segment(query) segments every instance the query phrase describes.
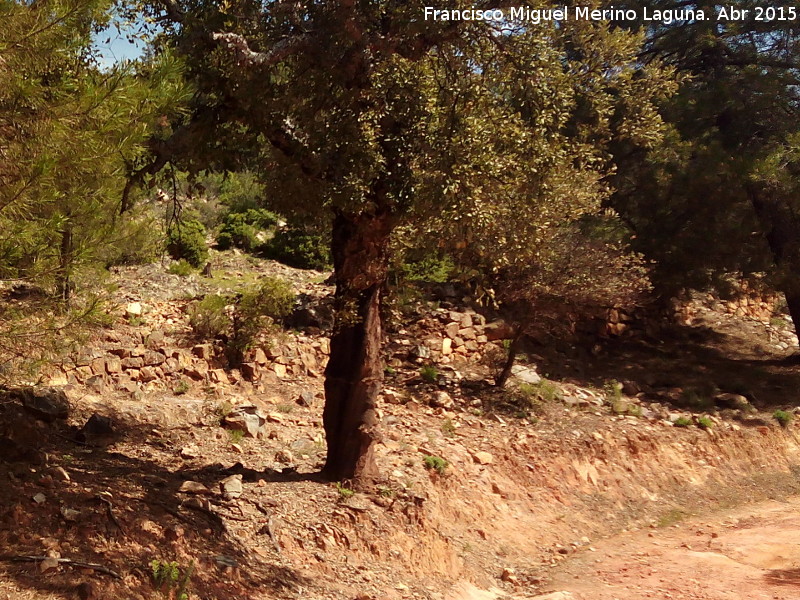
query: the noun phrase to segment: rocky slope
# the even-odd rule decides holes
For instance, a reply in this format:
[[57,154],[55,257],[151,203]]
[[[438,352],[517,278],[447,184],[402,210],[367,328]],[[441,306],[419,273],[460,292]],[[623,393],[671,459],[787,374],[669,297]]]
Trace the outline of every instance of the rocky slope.
[[[46,377],[56,388],[35,401],[13,393],[1,404],[0,473],[9,483],[0,490],[0,546],[5,556],[0,591],[10,598],[154,598],[179,586],[153,580],[153,565],[175,564],[178,573],[190,568],[189,598],[436,599],[527,598],[552,591],[561,565],[594,554],[604,539],[625,530],[666,526],[715,508],[795,493],[799,446],[793,421],[781,428],[768,413],[757,413],[745,395],[717,390],[702,413],[677,407],[684,395],[678,380],[650,383],[635,379],[595,386],[589,378],[565,377],[559,382],[542,381],[534,363],[521,364],[510,392],[500,394],[490,387],[492,358],[502,351],[503,326],[454,301],[419,308],[393,332],[386,345],[387,375],[380,406],[384,435],[377,459],[387,481],[369,495],[318,480],[317,473],[325,453],[321,426],[322,376],[328,345],[314,327],[281,333],[269,346],[253,351],[241,370],[227,369],[219,345],[191,338],[185,293],[232,289],[262,274],[281,274],[310,299],[331,294],[322,275],[227,255],[219,255],[214,279],[183,279],[157,266],[119,271],[114,326],[97,332]],[[704,318],[733,319],[706,305],[694,310]],[[57,399],[52,419],[40,412],[49,399]],[[596,358],[612,364],[611,347]]]

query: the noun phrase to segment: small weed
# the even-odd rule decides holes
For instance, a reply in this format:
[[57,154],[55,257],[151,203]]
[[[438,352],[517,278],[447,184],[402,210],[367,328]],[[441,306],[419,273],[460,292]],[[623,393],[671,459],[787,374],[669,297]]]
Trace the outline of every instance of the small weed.
[[173,391],[175,395],[183,395],[188,391],[190,386],[186,380],[181,379],[174,387]]
[[713,425],[713,424],[712,420],[708,417],[704,416],[698,418],[698,426],[703,429],[712,429]]
[[431,470],[437,471],[440,475],[444,474],[449,464],[446,460],[438,456],[428,455],[423,457],[423,463],[426,469]]
[[378,486],[377,490],[379,495],[384,498],[393,498],[395,495],[395,491],[390,488],[386,486]]
[[425,382],[430,383],[436,383],[438,379],[438,370],[434,366],[430,365],[424,365],[420,370],[420,375]]
[[66,464],[70,464],[74,462],[75,458],[73,455],[69,454],[65,454],[63,455],[62,456],[62,461]]
[[191,275],[194,270],[191,264],[189,264],[185,259],[181,259],[176,262],[171,264],[168,269],[168,273],[178,275],[184,277]]
[[336,482],[336,488],[338,493],[341,500],[346,500],[353,497],[355,495],[355,491],[345,486],[340,482]]
[[145,323],[144,319],[140,316],[134,315],[130,315],[127,320],[129,325],[133,327],[137,327],[141,326]]
[[455,434],[456,428],[451,418],[446,418],[441,425],[441,429],[442,433],[446,436],[451,436]]
[[538,384],[529,384],[523,383],[519,385],[519,390],[522,395],[531,398],[535,398],[543,402],[548,403],[553,402],[562,398],[562,392],[556,385],[546,379],[542,379]]
[[660,528],[671,526],[683,520],[690,515],[686,512],[679,509],[672,509],[660,517],[656,524]]
[[675,427],[688,427],[692,424],[692,420],[690,418],[686,417],[679,417],[676,421],[672,422]]
[[792,421],[793,417],[792,413],[782,410],[776,410],[773,414],[773,418],[783,427],[788,427],[789,423]]
[[607,403],[612,406],[612,411],[616,405],[622,404],[622,384],[615,380],[609,380],[605,382],[603,389],[605,397]]
[[289,404],[278,404],[275,409],[279,412],[286,414],[293,412],[293,411],[295,407],[293,405]]
[[194,562],[183,570],[176,561],[168,562],[155,559],[150,563],[151,569],[151,575],[154,588],[163,596],[172,600],[189,600],[189,595],[187,589],[191,575],[194,569]]
[[223,403],[215,407],[214,413],[218,420],[220,425],[221,425],[224,419],[230,414],[233,409],[233,405],[228,401],[224,401]]
[[781,328],[786,326],[787,322],[785,318],[779,316],[775,316],[770,319],[770,325],[775,328]]
[[396,370],[392,367],[388,365],[387,364],[384,368],[384,374],[388,375],[392,375],[396,374]]
[[244,437],[244,431],[240,430],[235,430],[231,429],[233,430],[228,430],[229,438],[231,443],[236,444],[241,443]]

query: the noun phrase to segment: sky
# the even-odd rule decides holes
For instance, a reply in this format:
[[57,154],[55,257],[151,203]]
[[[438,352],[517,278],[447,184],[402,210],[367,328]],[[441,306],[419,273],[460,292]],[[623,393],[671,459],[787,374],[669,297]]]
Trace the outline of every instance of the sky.
[[145,46],[141,41],[134,40],[134,42],[128,41],[124,30],[120,32],[113,25],[96,36],[95,41],[95,45],[99,52],[99,63],[101,67],[108,67],[118,62],[135,59],[139,57],[143,54]]

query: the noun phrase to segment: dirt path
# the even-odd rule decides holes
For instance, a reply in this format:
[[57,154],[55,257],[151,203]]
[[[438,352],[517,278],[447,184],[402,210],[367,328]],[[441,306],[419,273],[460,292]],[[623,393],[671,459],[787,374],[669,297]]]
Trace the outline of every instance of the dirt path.
[[625,533],[602,542],[559,565],[553,572],[550,588],[571,593],[574,600],[630,600],[653,599],[698,600],[797,600],[800,596],[800,496],[781,502],[771,501],[681,522],[671,527]]

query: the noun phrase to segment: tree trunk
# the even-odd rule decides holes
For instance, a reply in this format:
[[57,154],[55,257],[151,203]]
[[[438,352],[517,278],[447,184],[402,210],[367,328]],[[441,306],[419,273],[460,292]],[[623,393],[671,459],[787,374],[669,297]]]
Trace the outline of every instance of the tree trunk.
[[800,228],[800,220],[790,205],[780,199],[769,198],[766,192],[756,189],[756,185],[751,185],[748,190],[751,203],[765,231],[765,236],[771,251],[774,263],[778,270],[780,290],[784,293],[789,311],[796,333],[800,334]]
[[59,254],[59,265],[57,286],[59,294],[65,303],[69,303],[71,292],[71,279],[70,275],[72,266],[73,256],[73,233],[71,224],[69,222],[65,224],[64,228],[61,232],[61,240]]
[[330,356],[325,372],[325,389],[326,401],[323,416],[328,452],[323,474],[331,480],[354,480],[361,486],[368,485],[377,479],[378,473],[373,454],[373,443],[380,438],[375,408],[383,377],[381,354],[382,335],[380,313],[381,291],[387,275],[387,257],[389,237],[393,226],[391,216],[386,214],[352,216],[340,212],[335,215],[332,236],[332,249],[336,287],[336,311],[334,328],[330,343]]
[[503,368],[495,380],[496,387],[503,388],[511,374],[515,361],[517,355],[522,344],[524,328],[519,325],[515,330],[514,335],[509,346],[507,358]]

